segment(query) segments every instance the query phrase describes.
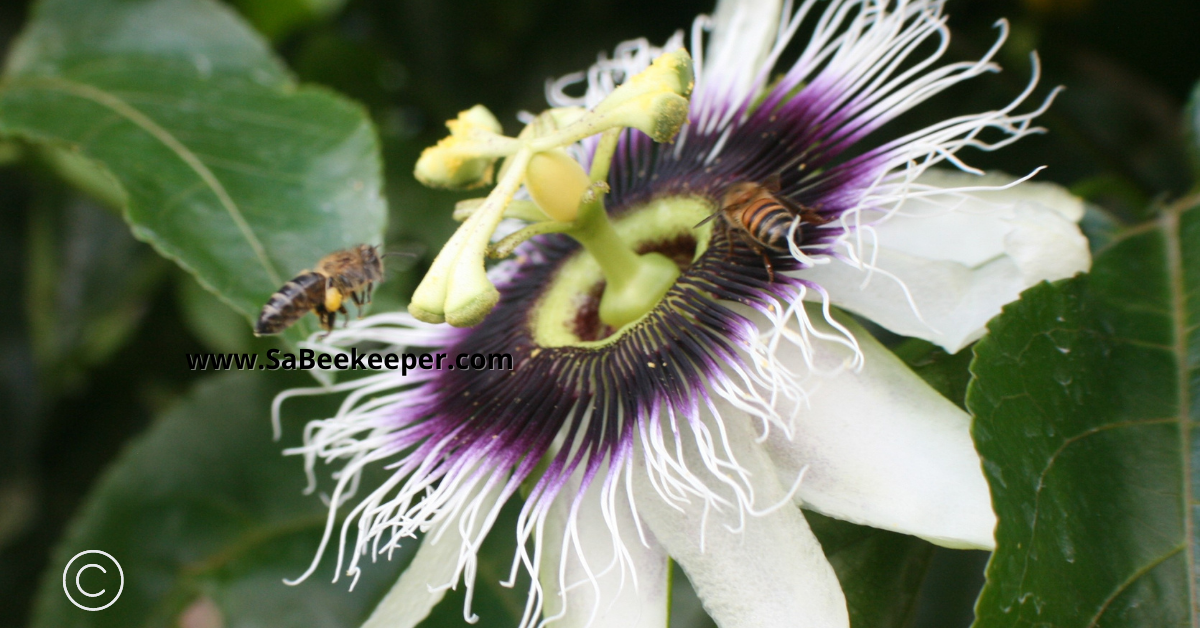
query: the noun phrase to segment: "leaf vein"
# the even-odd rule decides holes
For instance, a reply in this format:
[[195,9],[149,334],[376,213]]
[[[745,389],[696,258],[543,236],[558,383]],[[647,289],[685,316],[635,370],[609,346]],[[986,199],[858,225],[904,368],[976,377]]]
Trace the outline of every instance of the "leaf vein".
[[60,78],[20,79],[20,84],[64,92],[82,99],[89,100],[107,108],[124,117],[148,133],[177,155],[209,188],[229,215],[274,284],[282,284],[282,277],[275,268],[265,250],[235,202],[215,175],[196,155],[169,132],[147,116],[112,94],[88,85]]
[[1170,551],[1148,563],[1132,573],[1129,577],[1115,588],[1100,606],[1088,623],[1087,628],[1095,628],[1107,609],[1118,596],[1124,592],[1138,580],[1169,559],[1183,550],[1185,546],[1181,545],[1175,547]]

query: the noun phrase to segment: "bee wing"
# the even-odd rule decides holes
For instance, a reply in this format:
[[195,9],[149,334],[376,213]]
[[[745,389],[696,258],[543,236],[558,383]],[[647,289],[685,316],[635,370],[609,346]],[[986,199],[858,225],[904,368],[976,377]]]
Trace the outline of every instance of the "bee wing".
[[768,176],[761,184],[763,187],[773,194],[778,193],[781,189],[781,183],[780,174],[777,172]]
[[827,223],[828,219],[824,217],[811,207],[807,207],[797,202],[786,195],[780,194],[774,194],[775,200],[789,211],[792,215],[799,215],[805,223],[810,223],[819,225]]
[[823,224],[829,221],[822,216],[814,209],[800,204],[781,192],[781,184],[780,175],[778,172],[769,176],[762,184],[772,195],[776,201],[794,215],[800,215],[804,221],[810,223]]
[[777,201],[791,213],[804,215],[811,213],[804,207],[791,199],[785,195],[777,194],[774,199]]

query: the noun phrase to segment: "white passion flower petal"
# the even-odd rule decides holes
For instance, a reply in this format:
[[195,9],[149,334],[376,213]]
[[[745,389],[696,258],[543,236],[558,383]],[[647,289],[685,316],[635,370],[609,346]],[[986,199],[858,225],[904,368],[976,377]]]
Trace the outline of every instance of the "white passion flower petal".
[[[1024,187],[966,195],[987,182],[939,181],[919,174],[942,161],[967,167],[955,154],[967,145],[991,151],[1038,131],[1031,125],[1050,100],[1026,113],[1015,113],[1035,90],[1037,66],[1028,88],[1004,108],[949,118],[899,138],[889,123],[951,86],[1000,69],[996,63],[1008,26],[998,23],[997,42],[978,61],[942,62],[950,47],[944,0],[805,0],[788,6],[780,28],[773,1],[723,2],[716,19],[698,18],[691,31],[693,56],[699,69],[687,123],[671,145],[653,145],[644,135],[623,135],[610,166],[605,205],[627,247],[690,260],[668,293],[639,324],[613,335],[594,312],[599,274],[562,272],[578,259],[591,263],[567,236],[546,234],[494,269],[488,280],[503,292],[489,318],[471,329],[442,330],[379,314],[314,343],[345,351],[355,338],[451,355],[511,353],[511,371],[434,370],[374,376],[338,388],[349,393],[336,415],[306,427],[302,454],[310,474],[318,461],[335,465],[338,490],[354,488],[366,466],[383,466],[394,474],[342,519],[338,572],[392,551],[399,541],[424,530],[443,530],[441,544],[457,540],[439,563],[436,544],[423,547],[415,569],[390,599],[423,615],[435,590],[414,588],[420,579],[436,586],[475,581],[474,555],[493,518],[479,528],[463,516],[464,495],[481,481],[506,480],[506,498],[521,484],[536,488],[521,506],[515,569],[532,579],[523,628],[539,625],[546,601],[541,570],[557,529],[560,555],[568,560],[548,590],[565,589],[569,617],[576,574],[571,549],[588,556],[593,546],[573,543],[562,552],[571,519],[550,520],[564,487],[585,460],[605,460],[632,503],[630,522],[644,522],[647,533],[616,542],[631,547],[652,538],[677,560],[693,581],[709,613],[725,628],[802,625],[849,628],[845,596],[795,500],[842,517],[959,544],[990,545],[993,519],[965,417],[862,336],[866,371],[845,373],[812,392],[812,408],[776,403],[782,397],[804,399],[810,382],[796,379],[761,340],[763,334],[828,335],[814,328],[754,327],[735,307],[757,307],[779,319],[804,292],[825,294],[902,333],[933,338],[956,349],[981,332],[985,321],[1031,282],[1087,267],[1077,216]],[[787,235],[790,253],[759,250],[720,221],[695,229],[736,184],[758,184],[806,210],[811,222]],[[549,84],[553,107],[595,107],[663,54],[685,43],[681,33],[659,48],[642,39],[620,45],[589,69]],[[795,435],[772,460],[757,439],[757,426]],[[587,169],[600,158],[595,138],[566,148]],[[550,464],[540,465],[558,437],[575,439]],[[818,356],[821,367],[841,366],[843,354]],[[332,512],[319,553],[327,547],[338,513]],[[574,522],[604,535],[590,515]],[[794,62],[776,63],[784,49],[799,52]],[[803,426],[776,419],[802,414]],[[1064,240],[1083,255],[1063,255]],[[563,89],[586,80],[586,93]]]
[[621,474],[610,474],[605,465],[585,491],[580,491],[582,469],[573,475],[550,507],[543,534],[540,578],[545,597],[545,622],[563,628],[666,628],[669,611],[669,557],[644,525],[634,521]]
[[[685,496],[654,482],[646,467],[646,455],[639,450],[632,478],[637,513],[689,578],[709,615],[723,628],[761,628],[767,626],[802,626],[806,628],[849,628],[848,610],[838,579],[800,510],[793,505],[786,485],[804,484],[799,473],[781,483],[769,458],[756,441],[751,418],[715,395],[713,401],[723,420],[718,423],[706,409],[699,411],[718,451],[727,451],[738,468],[720,464],[722,477],[711,473],[713,460],[704,460],[692,430],[681,425],[661,446],[680,453],[684,465],[697,477],[703,477],[708,490],[723,498],[717,504],[690,492]],[[746,485],[733,476],[743,475],[753,485],[754,495],[734,495]]]
[[[791,417],[791,439],[777,428],[769,431],[765,446],[784,483],[804,469],[805,476],[794,497],[805,507],[842,520],[918,536],[945,547],[992,549],[995,521],[989,491],[970,433],[971,416],[936,392],[898,358],[846,316],[838,321],[855,335],[863,363],[860,371],[842,367],[854,356],[850,349],[837,343],[819,340],[812,343],[812,371],[828,373],[814,376],[805,381],[806,404],[776,408],[781,417]],[[807,367],[801,348],[783,341],[775,352],[779,363],[793,372],[805,372]],[[809,305],[808,319],[818,333],[837,335],[816,306]]]
[[719,80],[725,84],[713,85],[727,102],[739,102],[747,98],[763,77],[759,76],[774,45],[783,8],[781,0],[719,0],[712,16],[712,39],[705,52],[705,58],[699,59],[700,81]]
[[954,353],[983,335],[988,321],[1024,290],[1041,281],[1066,278],[1090,268],[1088,244],[1077,225],[1083,214],[1083,203],[1055,184],[1025,182],[1014,184],[1011,178],[993,174],[982,177],[960,172],[928,170],[910,186],[910,195],[891,211],[862,211],[860,228],[835,248],[844,258],[799,272],[800,276],[826,288],[833,303],[864,316],[900,335],[924,338]]
[[413,628],[422,622],[445,595],[446,589],[431,587],[431,583],[449,582],[455,575],[456,561],[459,551],[459,546],[454,539],[440,539],[439,543],[422,542],[412,561],[376,608],[361,628]]
[[[478,544],[478,538],[497,506],[502,486],[498,485],[490,489],[487,495],[480,495],[477,488],[464,503],[471,503],[469,511],[448,518],[425,534],[411,562],[362,626],[362,628],[413,628],[421,623],[459,579],[462,571],[467,571],[465,579],[469,588],[474,584],[474,568],[476,556],[463,556],[464,538],[474,545]],[[471,597],[468,593],[468,608]]]

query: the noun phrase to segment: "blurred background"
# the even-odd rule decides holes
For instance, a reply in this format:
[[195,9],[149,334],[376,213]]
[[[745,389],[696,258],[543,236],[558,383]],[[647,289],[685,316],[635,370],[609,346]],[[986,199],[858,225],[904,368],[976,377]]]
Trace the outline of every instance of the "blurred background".
[[[183,353],[262,350],[245,321],[199,287],[191,277],[133,238],[120,216],[62,183],[43,165],[0,143],[0,302],[6,305],[0,330],[0,628],[27,626],[35,593],[56,545],[97,480],[127,444],[198,381],[214,374],[188,371]],[[713,6],[705,0],[230,0],[270,41],[302,81],[326,85],[366,105],[383,142],[390,219],[388,249],[418,252],[418,259],[394,270],[378,296],[375,311],[402,306],[428,260],[452,230],[450,211],[458,196],[419,187],[410,174],[418,152],[444,135],[443,121],[475,103],[485,103],[514,134],[517,111],[543,109],[545,80],[589,66],[596,54],[626,39],[646,37],[657,44]],[[1007,16],[1013,32],[1001,55],[1004,73],[957,88],[954,97],[937,99],[916,115],[931,120],[1004,105],[1027,84],[1030,52],[1036,49],[1045,65],[1039,95],[1058,83],[1068,88],[1041,122],[1050,132],[995,154],[967,154],[972,165],[1018,173],[1048,164],[1042,178],[1064,184],[1105,211],[1089,215],[1091,234],[1102,233],[1108,221],[1137,222],[1148,204],[1183,193],[1188,183],[1181,129],[1183,108],[1200,73],[1200,3],[1195,0],[949,0],[953,59],[977,58],[994,42],[996,19]],[[986,554],[936,550],[913,616],[916,626],[967,626]],[[31,3],[9,0],[0,5],[0,46],[6,50],[26,18]],[[682,588],[674,625],[703,626],[703,614]],[[456,608],[445,620],[456,626],[462,622]]]

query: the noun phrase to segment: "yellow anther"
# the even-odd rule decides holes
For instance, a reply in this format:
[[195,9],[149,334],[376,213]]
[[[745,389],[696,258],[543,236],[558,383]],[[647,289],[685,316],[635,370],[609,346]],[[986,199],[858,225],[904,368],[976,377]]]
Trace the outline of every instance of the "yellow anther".
[[661,55],[646,69],[632,77],[617,88],[592,110],[561,130],[550,133],[543,133],[537,138],[530,141],[530,146],[539,151],[564,146],[612,128],[623,127],[637,128],[658,142],[669,142],[686,121],[688,113],[688,97],[693,86],[692,62],[687,52],[682,49]]
[[493,134],[501,134],[503,130],[499,122],[491,112],[484,105],[476,105],[458,114],[457,118],[446,122],[446,126],[450,129],[452,135],[459,136],[465,136],[477,131],[482,131]]
[[663,143],[672,141],[688,118],[689,100],[671,92],[652,92],[628,101],[624,105],[608,114],[617,125],[635,128],[649,136],[656,142]]
[[414,317],[427,322],[447,322],[454,326],[465,327],[474,325],[481,321],[499,300],[499,293],[486,277],[485,260],[489,242],[514,194],[521,185],[531,153],[524,148],[511,158],[511,166],[482,204],[472,212],[439,253],[414,293],[409,310]]
[[694,83],[693,65],[690,55],[683,48],[661,55],[646,69],[630,78],[617,88],[595,107],[594,113],[606,113],[624,105],[628,102],[652,93],[670,92],[686,99],[690,96]]
[[461,112],[457,118],[446,123],[452,134],[422,152],[414,170],[415,177],[424,184],[431,187],[458,189],[472,188],[491,184],[494,161],[499,157],[511,154],[519,147],[517,141],[499,134],[503,132],[497,119],[481,104]]

